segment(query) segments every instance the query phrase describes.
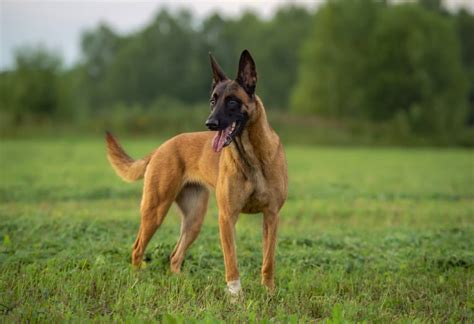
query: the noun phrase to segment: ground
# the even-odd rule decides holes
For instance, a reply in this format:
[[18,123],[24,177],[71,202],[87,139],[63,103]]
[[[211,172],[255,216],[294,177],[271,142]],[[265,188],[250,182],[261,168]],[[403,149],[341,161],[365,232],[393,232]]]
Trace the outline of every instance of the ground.
[[[298,147],[286,145],[290,182],[288,202],[282,211],[277,254],[276,292],[271,296],[260,286],[261,240],[261,215],[242,215],[237,225],[239,266],[244,293],[242,300],[232,304],[225,293],[224,268],[219,244],[216,206],[212,200],[201,235],[189,251],[181,275],[170,274],[168,257],[178,237],[179,217],[173,208],[147,249],[148,268],[135,273],[130,266],[131,247],[138,229],[141,182],[130,184],[122,182],[109,168],[102,139],[56,139],[3,140],[0,144],[0,276],[0,318],[1,322],[79,320],[161,320],[172,323],[193,319],[210,322],[216,320],[301,322],[327,320],[334,322],[369,320],[388,322],[404,320],[474,322],[474,156],[472,150],[430,149]],[[159,139],[129,139],[123,145],[135,156],[141,156],[160,144]]]

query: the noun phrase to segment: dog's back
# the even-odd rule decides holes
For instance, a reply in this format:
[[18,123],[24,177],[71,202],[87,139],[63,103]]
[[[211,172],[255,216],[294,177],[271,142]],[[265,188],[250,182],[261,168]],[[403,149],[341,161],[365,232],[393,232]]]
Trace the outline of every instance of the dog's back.
[[[127,154],[118,141],[110,132],[106,132],[107,154],[108,159],[111,165],[118,175],[124,180],[128,182],[133,182],[142,179],[145,175],[148,165],[154,160],[166,166],[167,172],[183,178],[182,186],[187,182],[201,183],[208,187],[214,187],[217,180],[218,168],[220,154],[213,152],[211,143],[214,135],[213,132],[204,131],[200,132],[184,133],[171,138],[145,157],[135,160]],[[206,157],[204,160],[202,156]]]

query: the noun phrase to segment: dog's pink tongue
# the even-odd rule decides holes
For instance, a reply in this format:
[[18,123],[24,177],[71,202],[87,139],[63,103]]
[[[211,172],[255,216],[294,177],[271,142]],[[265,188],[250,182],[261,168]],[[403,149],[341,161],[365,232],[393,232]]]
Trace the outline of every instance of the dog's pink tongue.
[[222,131],[218,131],[213,139],[213,147],[214,151],[218,153],[222,150],[225,143],[225,137],[226,137],[224,133],[226,132]]

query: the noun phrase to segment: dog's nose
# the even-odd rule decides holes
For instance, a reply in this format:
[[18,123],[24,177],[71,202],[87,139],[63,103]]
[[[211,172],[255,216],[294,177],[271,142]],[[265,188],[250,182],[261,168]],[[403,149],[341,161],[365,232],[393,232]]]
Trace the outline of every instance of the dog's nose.
[[212,118],[209,118],[206,122],[206,126],[211,130],[217,130],[219,125],[219,123],[217,119],[210,117]]

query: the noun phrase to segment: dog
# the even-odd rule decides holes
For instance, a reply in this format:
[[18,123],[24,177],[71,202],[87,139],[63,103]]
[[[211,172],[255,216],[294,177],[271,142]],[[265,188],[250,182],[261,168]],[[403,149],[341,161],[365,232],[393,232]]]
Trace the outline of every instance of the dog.
[[170,257],[171,272],[179,273],[186,251],[199,234],[208,205],[210,191],[215,189],[218,213],[220,240],[224,258],[227,289],[231,295],[239,295],[241,288],[237,263],[235,226],[240,213],[263,213],[263,243],[261,281],[271,292],[274,288],[275,251],[280,209],[286,200],[288,187],[287,164],[283,146],[278,136],[269,124],[263,103],[255,93],[257,78],[255,63],[248,50],[241,52],[236,80],[232,80],[227,77],[213,56],[209,53],[212,75],[212,87],[210,99],[211,113],[205,124],[210,131],[179,134],[167,141],[143,159],[133,160],[122,148],[115,137],[107,132],[106,137],[108,159],[118,175],[129,182],[144,178],[144,186],[140,209],[141,221],[137,237],[133,246],[132,265],[137,268],[144,266],[143,257],[148,243],[161,224],[173,202],[177,204],[181,213],[181,224],[180,237]]

